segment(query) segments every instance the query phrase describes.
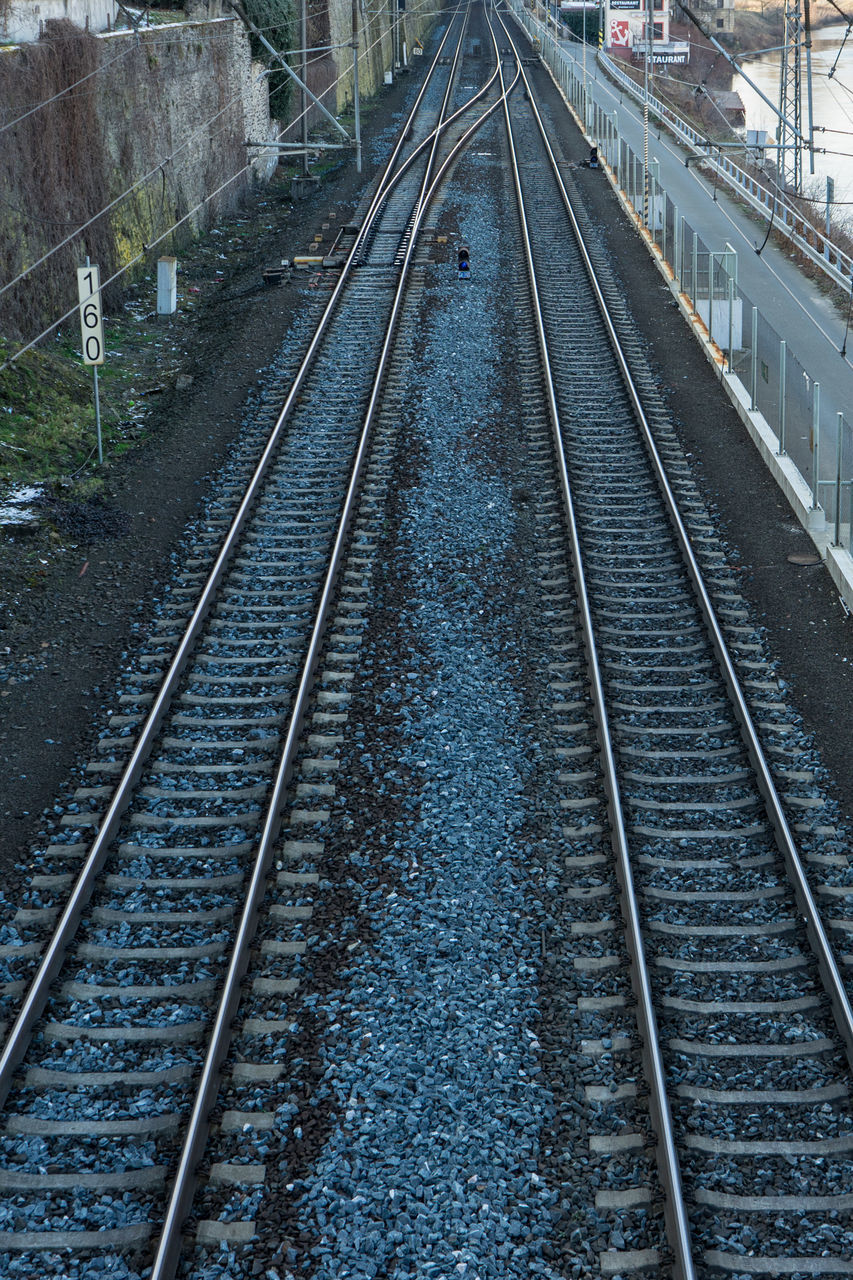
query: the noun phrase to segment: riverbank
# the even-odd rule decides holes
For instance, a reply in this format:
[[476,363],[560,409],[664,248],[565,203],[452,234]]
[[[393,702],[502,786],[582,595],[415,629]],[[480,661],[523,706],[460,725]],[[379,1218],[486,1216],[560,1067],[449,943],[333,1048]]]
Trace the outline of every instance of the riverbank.
[[[778,46],[782,41],[784,34],[784,2],[780,0],[770,3],[765,0],[738,0],[734,12],[734,33],[723,41],[728,50],[739,57]],[[839,22],[839,10],[823,0],[818,0],[810,6],[812,30],[816,30]]]

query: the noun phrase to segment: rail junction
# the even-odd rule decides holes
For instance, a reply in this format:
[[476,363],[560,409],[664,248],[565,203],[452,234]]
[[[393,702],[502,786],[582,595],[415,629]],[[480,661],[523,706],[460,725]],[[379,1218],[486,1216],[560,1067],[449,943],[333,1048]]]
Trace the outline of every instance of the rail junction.
[[57,818],[17,917],[0,942],[5,1024],[0,1073],[0,1269],[10,1276],[589,1276],[837,1276],[853,1274],[853,1165],[850,860],[832,806],[695,484],[559,142],[564,126],[523,35],[499,6],[455,8],[385,171],[360,216],[343,230],[328,300],[315,300],[260,404],[124,684],[82,786]]

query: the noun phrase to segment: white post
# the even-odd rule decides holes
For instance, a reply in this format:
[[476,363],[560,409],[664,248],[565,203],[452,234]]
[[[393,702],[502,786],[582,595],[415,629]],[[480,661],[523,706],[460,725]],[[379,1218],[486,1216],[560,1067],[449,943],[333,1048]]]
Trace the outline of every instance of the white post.
[[734,280],[730,278],[728,284],[728,335],[727,368],[728,372],[731,373],[732,365],[733,324],[734,290]]
[[692,286],[691,293],[694,309],[698,309],[697,305],[698,301],[697,295],[698,285],[698,235],[694,229],[692,245],[691,282]]
[[666,206],[666,194],[664,188],[660,188],[660,196],[662,216],[662,229],[661,248],[664,261],[668,261],[667,256],[667,229]]
[[820,506],[819,495],[820,433],[820,383],[816,381],[813,385],[812,447],[812,510]]
[[99,267],[90,263],[90,258],[87,254],[85,267],[77,271],[80,302],[82,351],[84,364],[91,364],[93,371],[93,390],[98,458],[99,464],[103,464],[103,454],[99,392],[98,365],[104,362],[105,346],[101,305]]
[[158,259],[157,282],[157,315],[171,315],[175,313],[177,305],[177,283],[176,279],[177,259],[171,256],[164,256]]
[[784,455],[786,451],[786,355],[787,345],[785,340],[780,340],[779,408],[779,454]]
[[715,254],[709,251],[708,260],[708,329],[709,344],[712,340],[713,305],[714,297],[714,276]]
[[840,546],[841,510],[841,476],[843,445],[843,414],[840,410],[837,414],[837,439],[836,462],[835,509],[834,540],[833,545]]

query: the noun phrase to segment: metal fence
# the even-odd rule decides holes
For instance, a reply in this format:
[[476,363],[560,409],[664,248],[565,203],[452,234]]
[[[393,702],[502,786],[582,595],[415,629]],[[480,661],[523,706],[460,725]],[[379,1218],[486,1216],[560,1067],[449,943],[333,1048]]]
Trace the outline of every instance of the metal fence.
[[[574,111],[609,166],[623,196],[647,230],[670,269],[680,293],[686,297],[717,348],[722,369],[740,380],[753,410],[761,414],[775,437],[775,452],[790,459],[810,491],[815,526],[824,512],[834,543],[853,551],[853,427],[840,411],[832,414],[821,410],[820,388],[771,324],[737,283],[737,253],[729,246],[713,251],[682,215],[661,184],[655,161],[646,166],[619,132],[616,114],[609,115],[592,96],[583,61],[570,56],[519,0],[510,0],[512,7],[538,46]],[[839,259],[839,267],[849,271],[850,264]]]

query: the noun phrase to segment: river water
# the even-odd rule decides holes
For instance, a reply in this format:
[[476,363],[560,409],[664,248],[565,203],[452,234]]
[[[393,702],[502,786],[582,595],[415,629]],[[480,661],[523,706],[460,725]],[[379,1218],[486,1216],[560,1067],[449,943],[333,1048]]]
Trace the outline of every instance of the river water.
[[[815,147],[826,148],[827,154],[815,154],[815,175],[811,176],[808,153],[803,154],[803,172],[804,190],[809,194],[825,199],[826,175],[835,178],[835,200],[844,207],[838,211],[853,216],[853,34],[848,38],[832,78],[828,78],[846,30],[844,23],[820,28],[813,32],[812,73],[814,124],[837,132],[815,133]],[[740,94],[746,109],[746,125],[748,129],[767,130],[768,138],[777,136],[778,118],[739,74],[733,78],[732,88]],[[772,102],[779,103],[780,53],[770,53],[748,61],[743,65],[746,72]],[[804,134],[807,128],[805,58],[803,54],[803,90],[802,119]]]

